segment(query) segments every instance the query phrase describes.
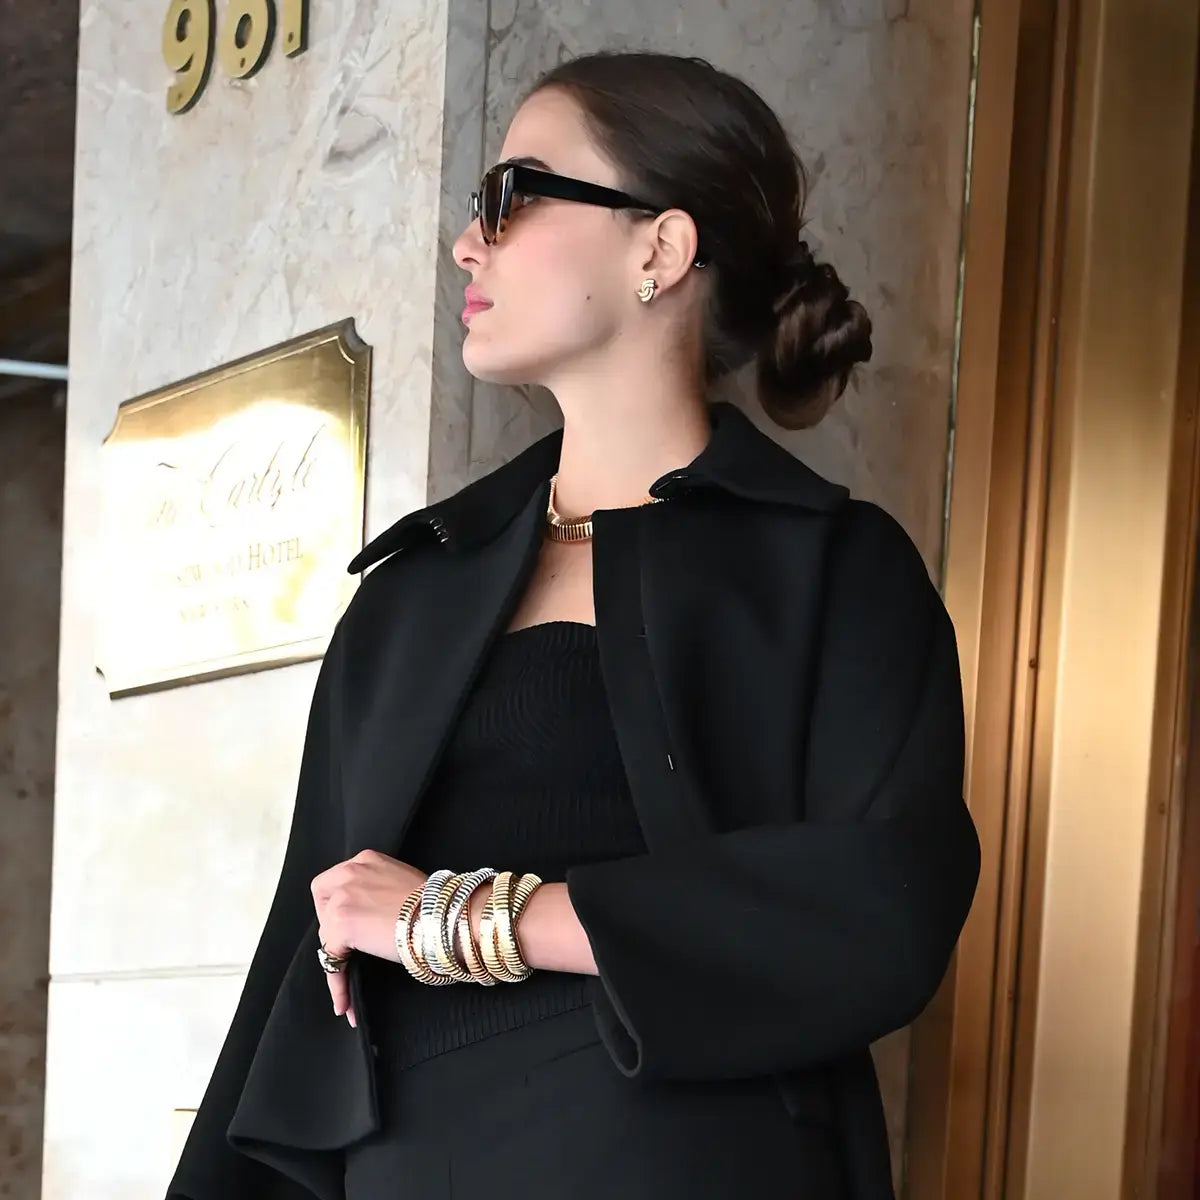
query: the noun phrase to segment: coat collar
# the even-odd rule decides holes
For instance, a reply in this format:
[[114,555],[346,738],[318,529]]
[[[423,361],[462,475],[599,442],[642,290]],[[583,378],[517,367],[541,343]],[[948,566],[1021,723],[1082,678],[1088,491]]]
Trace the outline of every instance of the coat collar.
[[[849,490],[822,477],[762,432],[734,405],[722,402],[712,405],[713,431],[708,444],[689,465],[662,476],[649,489],[652,496],[666,498],[686,490],[715,489],[746,500],[793,506],[819,512],[831,512],[844,504]],[[408,514],[367,544],[347,567],[354,574],[419,540],[433,538],[454,548],[470,549],[490,542],[528,502],[538,487],[545,487],[559,464],[562,438],[561,429],[539,440],[513,460],[443,500]]]

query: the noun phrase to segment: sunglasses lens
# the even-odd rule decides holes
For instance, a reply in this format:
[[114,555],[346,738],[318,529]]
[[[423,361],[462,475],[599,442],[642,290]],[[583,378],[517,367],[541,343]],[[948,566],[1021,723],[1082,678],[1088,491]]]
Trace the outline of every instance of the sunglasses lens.
[[484,176],[481,186],[481,223],[485,242],[492,245],[496,240],[504,219],[503,204],[505,171],[501,169],[493,169]]

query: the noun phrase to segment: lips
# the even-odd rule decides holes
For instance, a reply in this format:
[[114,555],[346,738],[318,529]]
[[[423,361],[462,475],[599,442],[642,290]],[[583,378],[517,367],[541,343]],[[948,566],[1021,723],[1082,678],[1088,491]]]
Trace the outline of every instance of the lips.
[[465,292],[466,305],[462,313],[462,319],[465,324],[474,316],[492,307],[492,302],[486,299],[480,291],[472,286],[468,286]]

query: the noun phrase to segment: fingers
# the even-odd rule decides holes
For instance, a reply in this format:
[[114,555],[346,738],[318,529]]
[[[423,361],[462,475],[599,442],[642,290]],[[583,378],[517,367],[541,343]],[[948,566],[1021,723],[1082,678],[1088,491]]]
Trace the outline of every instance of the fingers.
[[349,1006],[349,987],[344,970],[336,973],[328,973],[326,977],[333,1005],[335,1015],[339,1016],[343,1015]]
[[[334,1014],[339,1017],[345,1015],[350,1026],[357,1028],[357,1021],[350,1002],[349,984],[345,966],[339,972],[326,972],[326,979],[330,994]],[[318,875],[312,880],[310,888],[319,920],[328,919],[331,914],[327,911],[327,905],[340,876],[345,871],[348,864],[342,863]],[[320,943],[328,954],[344,959],[352,953],[352,947],[345,943],[345,938],[326,934],[323,922],[317,933]]]
[[[357,1027],[357,1020],[350,1001],[350,991],[346,965],[341,970],[334,972],[326,972],[326,979],[330,994],[335,1016],[345,1015],[351,1027]],[[328,953],[340,958],[347,958],[352,952],[348,946],[334,946],[322,940],[322,944]]]
[[[356,1027],[356,1018],[351,1007],[347,963],[337,972],[326,972],[326,979],[330,994],[335,1015],[339,1016],[346,1015],[351,1027]],[[346,960],[353,952],[352,948],[346,944],[344,938],[336,937],[323,926],[318,926],[318,941],[328,955]]]

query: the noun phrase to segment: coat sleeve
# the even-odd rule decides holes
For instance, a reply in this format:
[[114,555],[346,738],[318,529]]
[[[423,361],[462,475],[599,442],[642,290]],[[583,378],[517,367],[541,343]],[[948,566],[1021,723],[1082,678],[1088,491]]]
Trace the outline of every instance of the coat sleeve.
[[338,624],[321,666],[310,707],[292,822],[278,885],[234,1015],[167,1194],[167,1200],[313,1200],[313,1193],[269,1167],[235,1151],[227,1141],[227,1132],[266,1022],[290,962],[313,917],[310,882],[327,865],[328,847],[339,844],[341,833],[337,707],[342,667],[342,626]]
[[897,524],[876,506],[855,504],[831,552],[818,668],[807,728],[797,733],[804,750],[802,820],[718,832],[674,849],[572,868],[567,875],[568,893],[591,944],[600,976],[593,995],[599,1031],[618,1067],[630,1077],[717,1079],[774,1074],[839,1058],[910,1022],[929,1001],[943,976],[972,900],[979,869],[979,845],[962,796],[964,731],[961,681],[953,626],[915,548]]

